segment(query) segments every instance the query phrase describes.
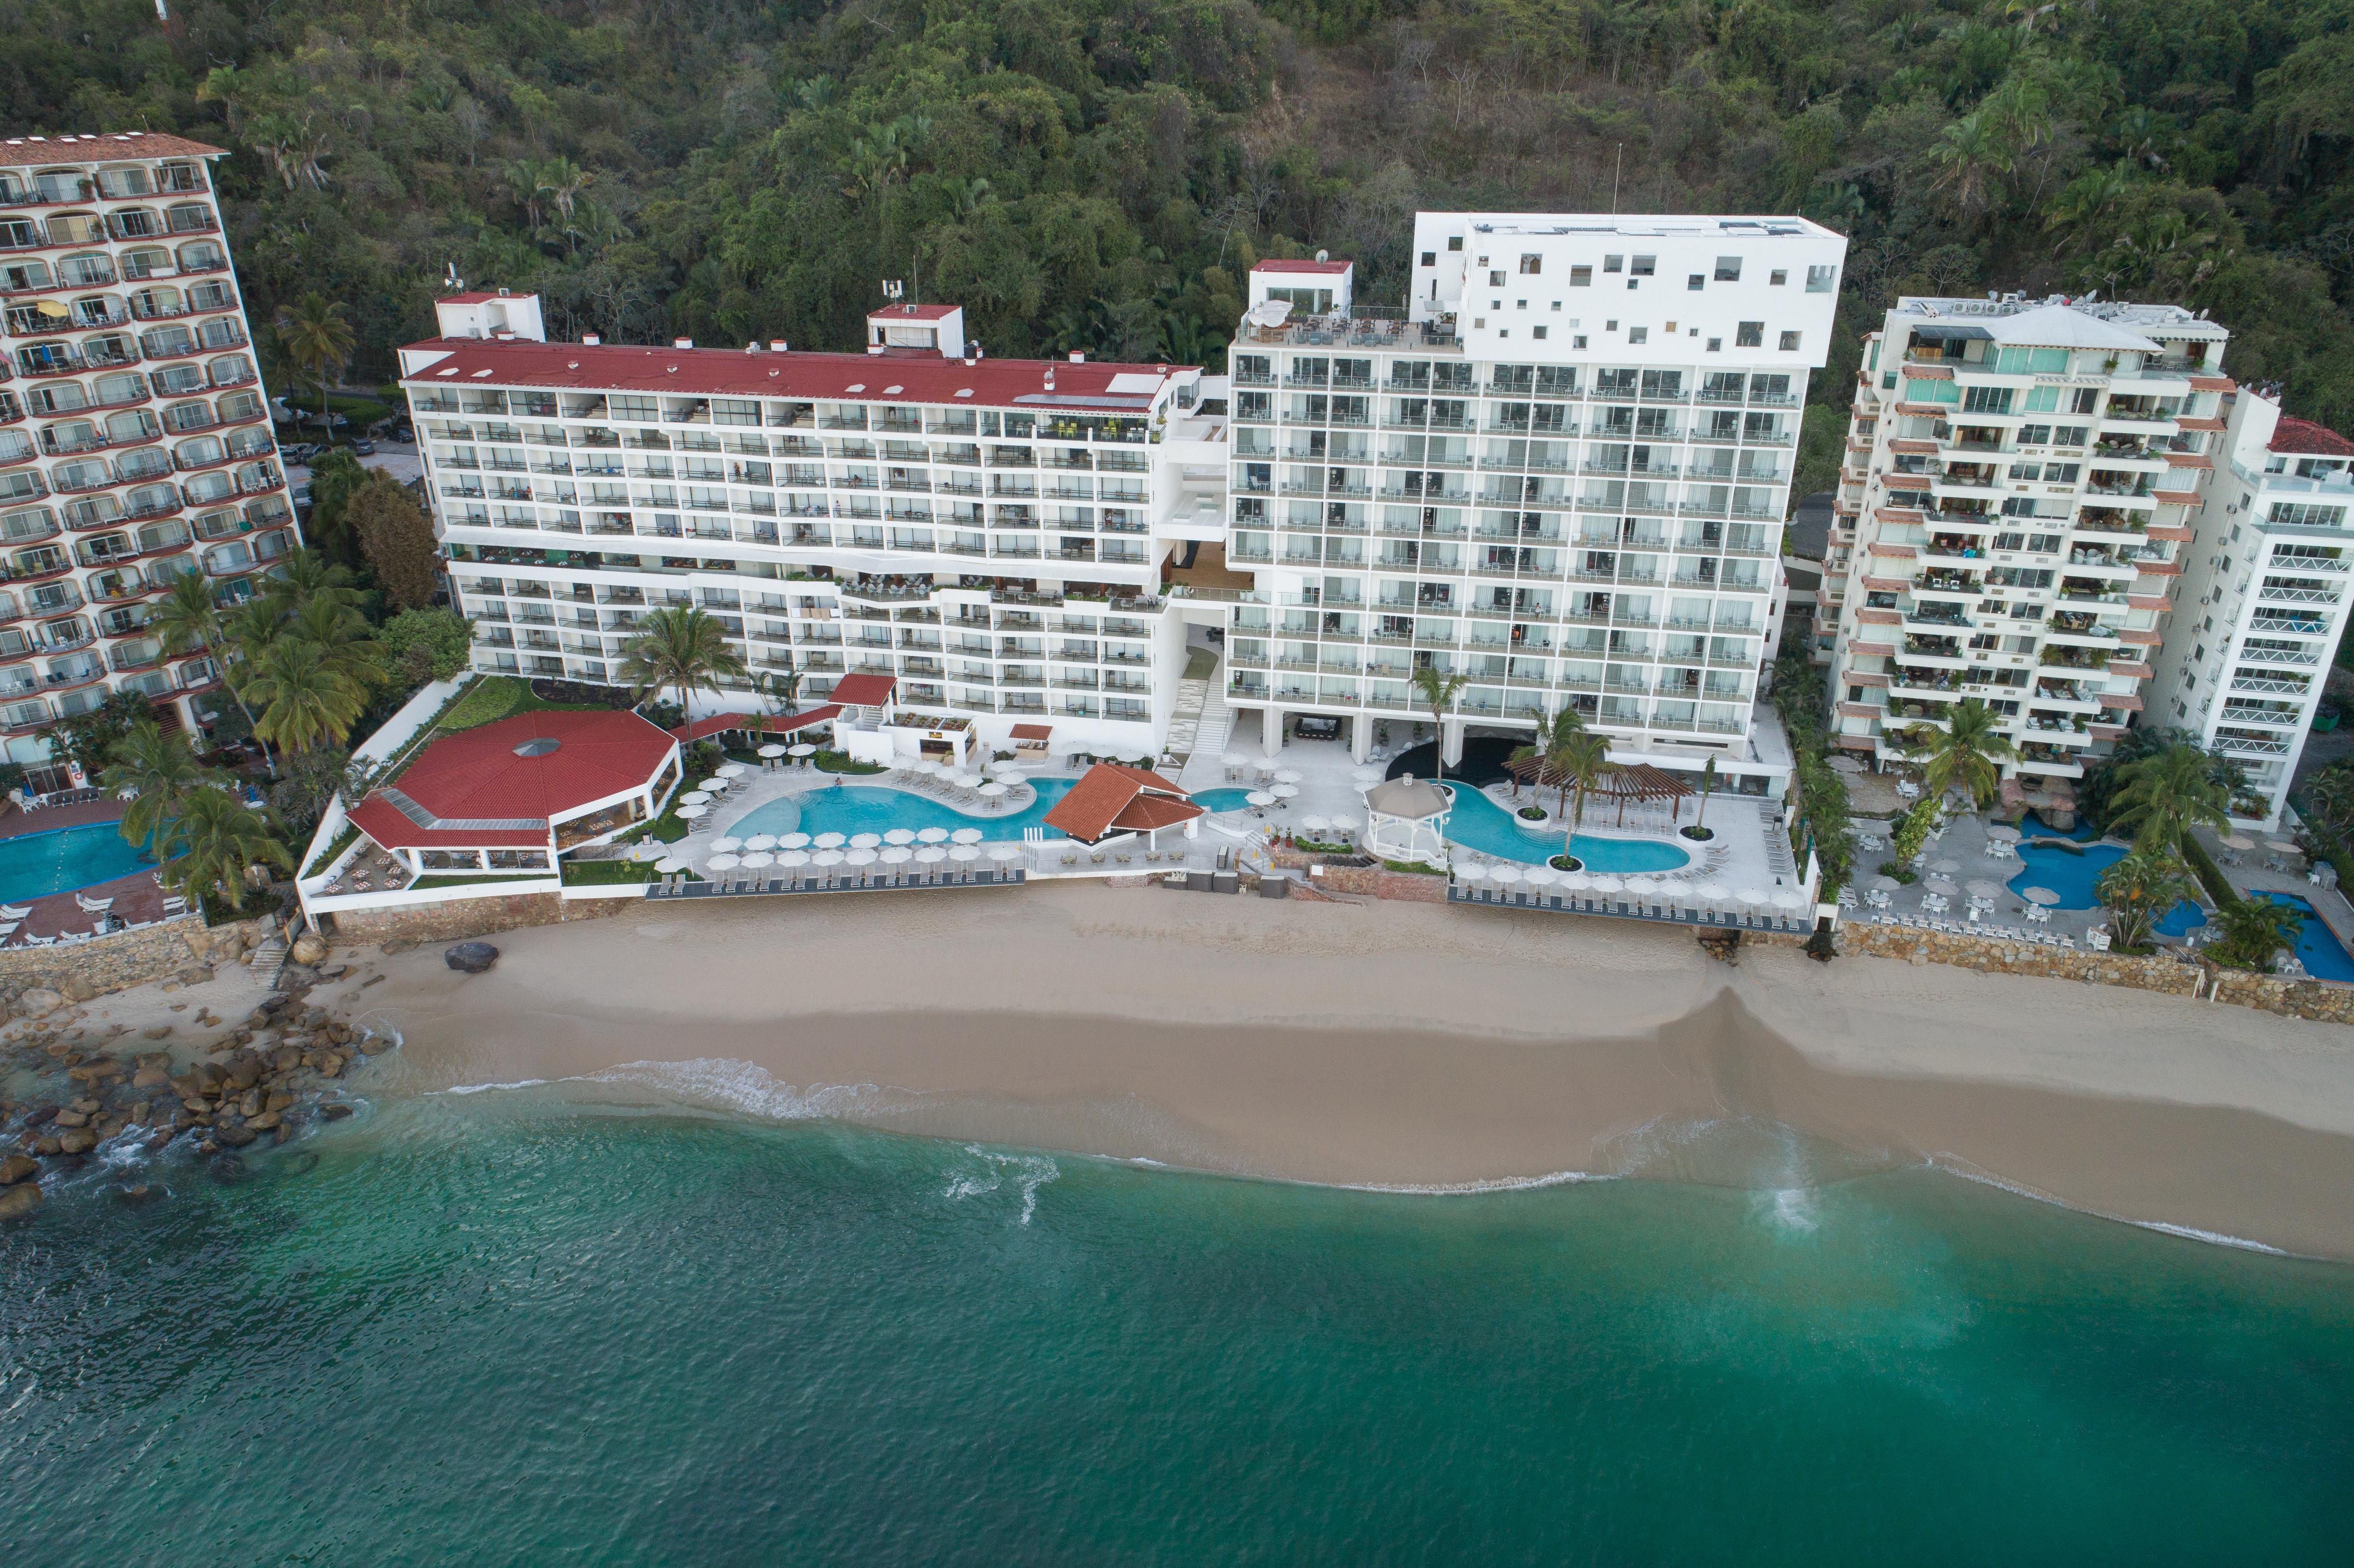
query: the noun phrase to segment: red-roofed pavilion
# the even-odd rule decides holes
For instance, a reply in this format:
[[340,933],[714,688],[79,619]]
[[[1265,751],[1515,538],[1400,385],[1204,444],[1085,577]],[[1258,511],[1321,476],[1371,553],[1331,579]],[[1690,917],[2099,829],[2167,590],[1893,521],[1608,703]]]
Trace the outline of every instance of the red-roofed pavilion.
[[1141,832],[1150,836],[1157,846],[1157,832],[1172,827],[1187,828],[1204,814],[1204,809],[1192,801],[1178,785],[1150,770],[1112,764],[1096,764],[1045,815],[1043,821],[1083,843],[1096,844],[1111,838]]

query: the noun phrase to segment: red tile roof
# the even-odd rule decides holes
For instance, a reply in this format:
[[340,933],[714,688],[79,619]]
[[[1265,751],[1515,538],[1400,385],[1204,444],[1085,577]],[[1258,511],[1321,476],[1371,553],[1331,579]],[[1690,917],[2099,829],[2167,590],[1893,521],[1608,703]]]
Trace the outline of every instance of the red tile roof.
[[832,701],[841,706],[882,706],[890,703],[896,685],[896,677],[877,673],[864,673],[846,674],[837,681],[830,695]]
[[0,165],[23,166],[176,157],[226,157],[227,150],[175,135],[143,132],[48,137],[9,138],[0,143]]
[[1349,271],[1353,264],[1350,261],[1265,260],[1255,264],[1252,270],[1256,272],[1286,272],[1324,275],[1336,275]]
[[1204,814],[1204,809],[1188,800],[1179,786],[1152,771],[1113,764],[1096,764],[1042,820],[1078,841],[1094,843],[1113,832],[1143,832],[1173,825]]
[[2342,457],[2354,456],[2354,441],[2324,426],[2300,418],[2282,416],[2268,448],[2271,451],[2286,454]]
[[[1111,413],[1143,412],[1178,367],[1156,365],[983,358],[972,366],[959,358],[611,345],[443,337],[408,344],[406,354],[436,353],[442,356],[404,378],[408,384],[539,387],[669,394],[941,404]],[[1050,371],[1055,378],[1052,391],[1044,383]]]
[[[352,813],[352,821],[384,847],[528,847],[546,844],[551,822],[606,799],[644,787],[660,770],[676,745],[670,734],[633,713],[602,710],[522,714],[432,740],[391,785],[374,790]],[[526,747],[534,741],[554,741],[552,749]]]
[[1051,725],[1018,723],[1011,730],[1012,737],[1017,740],[1044,740],[1050,737],[1052,731]]
[[684,726],[673,727],[669,733],[683,742],[690,743],[734,730],[781,735],[832,720],[842,712],[840,705],[829,704],[787,715],[765,715],[734,713],[716,715]]

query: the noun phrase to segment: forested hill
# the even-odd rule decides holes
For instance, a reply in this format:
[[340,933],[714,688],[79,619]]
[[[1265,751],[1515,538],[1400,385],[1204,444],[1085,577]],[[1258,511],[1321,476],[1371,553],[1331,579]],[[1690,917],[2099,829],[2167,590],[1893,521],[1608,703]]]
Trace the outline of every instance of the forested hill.
[[143,127],[180,130],[235,149],[224,176],[240,268],[256,318],[311,288],[345,300],[361,334],[360,374],[386,374],[393,344],[429,330],[432,287],[444,273],[544,292],[555,332],[849,347],[883,278],[917,276],[925,298],[960,300],[992,353],[1080,348],[1129,357],[1214,360],[1238,311],[1238,277],[1256,257],[1327,249],[1359,260],[1373,299],[1395,295],[1415,207],[1608,208],[1720,211],[1803,210],[1853,235],[1842,351],[1894,291],[2094,289],[2204,305],[2236,332],[2230,364],[2244,379],[2285,379],[2293,408],[2354,427],[2354,0],[1996,0],[1988,5],[1874,0],[864,0],[839,5],[685,0],[172,0],[166,26],[148,0],[0,0],[0,118],[8,135]]

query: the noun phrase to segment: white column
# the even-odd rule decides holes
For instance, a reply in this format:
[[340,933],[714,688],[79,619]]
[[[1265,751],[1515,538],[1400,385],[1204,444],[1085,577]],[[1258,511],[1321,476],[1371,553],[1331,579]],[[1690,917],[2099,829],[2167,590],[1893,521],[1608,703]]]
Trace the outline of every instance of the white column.
[[1278,756],[1281,747],[1284,714],[1281,708],[1271,704],[1262,710],[1263,741],[1264,754],[1270,758]]
[[1458,716],[1450,715],[1442,720],[1439,743],[1443,758],[1448,767],[1459,766],[1462,756],[1467,721]]
[[1362,714],[1351,718],[1351,750],[1353,762],[1362,765],[1369,761],[1372,746],[1373,718]]

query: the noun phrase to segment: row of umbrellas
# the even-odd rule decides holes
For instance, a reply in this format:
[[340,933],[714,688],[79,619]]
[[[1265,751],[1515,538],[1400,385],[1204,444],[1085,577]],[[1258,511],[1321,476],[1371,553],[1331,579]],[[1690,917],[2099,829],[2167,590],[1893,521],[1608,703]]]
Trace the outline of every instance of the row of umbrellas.
[[1506,862],[1457,867],[1458,881],[1490,881],[1500,886],[1560,887],[1567,891],[1609,894],[1626,892],[1668,899],[1696,898],[1716,902],[1731,901],[1795,911],[1807,906],[1806,895],[1797,888],[1734,890],[1721,883],[1707,881],[1696,883],[1676,876],[1619,878],[1609,874],[1558,871],[1543,865],[1526,866]]
[[[1968,893],[1979,900],[1993,901],[2004,896],[2006,890],[2003,885],[1988,880],[1976,879],[1959,886],[1948,873],[1958,869],[1958,863],[1951,861],[1929,862],[1933,874],[1924,879],[1920,885],[1929,892],[1951,895],[1966,886]],[[2048,887],[2031,886],[2020,891],[2020,895],[2032,903],[2048,906],[2059,905],[2062,895]],[[1872,878],[1868,885],[1872,891],[1893,893],[1907,885],[1894,877],[1882,874]]]
[[[970,863],[986,857],[993,862],[1005,863],[1019,859],[1023,852],[1019,844],[1002,842],[986,846],[971,843],[873,848],[801,850],[714,853],[705,863],[708,869],[718,872],[738,869],[763,870],[772,865],[794,870],[805,866],[829,867],[846,864],[856,868],[879,863],[896,865],[910,863],[934,864],[944,862]],[[665,860],[656,869],[667,872],[689,869],[685,862]]]
[[827,850],[847,847],[854,850],[871,850],[888,845],[895,847],[918,843],[928,845],[943,843],[971,844],[981,842],[983,836],[980,829],[965,828],[953,831],[934,827],[918,830],[895,829],[882,834],[864,832],[848,836],[832,832],[813,835],[795,832],[780,836],[762,834],[745,839],[725,836],[711,841],[714,853],[730,853],[741,851],[761,852],[774,849],[795,850],[810,848]]

